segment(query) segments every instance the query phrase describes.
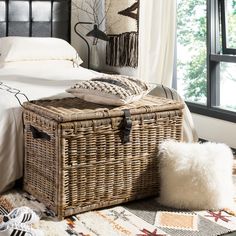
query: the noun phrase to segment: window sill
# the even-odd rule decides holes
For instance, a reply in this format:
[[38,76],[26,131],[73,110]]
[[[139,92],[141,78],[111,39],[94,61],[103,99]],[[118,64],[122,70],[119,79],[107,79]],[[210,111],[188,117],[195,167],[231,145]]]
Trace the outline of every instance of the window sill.
[[190,102],[186,102],[187,106],[188,104],[189,110],[193,113],[194,113],[206,116],[223,120],[228,121],[235,123],[236,123],[236,113],[234,112],[229,111],[217,108],[209,108],[203,105],[192,103]]
[[213,61],[219,62],[223,62],[236,63],[236,55],[232,55],[220,54],[211,54],[210,56],[210,60]]

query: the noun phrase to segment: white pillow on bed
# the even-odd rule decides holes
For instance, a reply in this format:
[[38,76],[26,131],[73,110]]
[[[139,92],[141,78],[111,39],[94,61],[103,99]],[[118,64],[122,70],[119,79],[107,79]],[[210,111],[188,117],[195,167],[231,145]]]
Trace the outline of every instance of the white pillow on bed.
[[77,64],[72,61],[68,60],[41,60],[39,61],[25,61],[9,62],[1,63],[0,61],[0,69],[16,69],[33,68],[49,69],[54,68],[70,68],[79,67]]
[[77,52],[69,43],[62,39],[57,38],[39,37],[24,37],[13,36],[9,37],[4,37],[0,38],[0,62],[9,62],[24,61],[47,60],[67,60],[72,61],[78,65],[82,64],[82,61]]

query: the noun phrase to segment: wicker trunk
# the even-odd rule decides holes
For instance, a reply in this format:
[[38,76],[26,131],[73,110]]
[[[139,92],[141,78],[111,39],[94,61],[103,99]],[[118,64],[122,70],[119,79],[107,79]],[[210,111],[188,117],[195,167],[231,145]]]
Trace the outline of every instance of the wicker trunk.
[[[162,140],[171,138],[178,140],[182,140],[182,103],[166,99],[148,96],[141,100],[126,106],[118,107],[111,107],[85,102],[76,98],[67,98],[55,100],[41,100],[24,103],[25,147],[24,178],[24,189],[48,206],[52,210],[61,218],[80,212],[113,205],[150,196],[157,196],[159,191],[158,156],[158,145]],[[132,126],[130,134],[126,126],[132,119]],[[125,110],[131,115],[131,119],[124,116]]]

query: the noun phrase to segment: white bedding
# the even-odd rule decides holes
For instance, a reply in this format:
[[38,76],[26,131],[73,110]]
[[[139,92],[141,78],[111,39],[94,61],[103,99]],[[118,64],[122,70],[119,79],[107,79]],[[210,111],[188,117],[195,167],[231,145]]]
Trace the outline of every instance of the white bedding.
[[[52,70],[33,69],[27,68],[17,69],[19,68],[11,69],[0,69],[0,189],[0,193],[9,188],[14,181],[22,177],[23,173],[23,136],[22,109],[14,95],[2,89],[1,88],[5,88],[3,84],[5,84],[13,88],[19,89],[22,93],[26,94],[29,100],[33,100],[43,98],[61,98],[67,96],[73,96],[64,91],[76,82],[78,80],[85,80],[90,79],[100,74],[97,72],[80,67],[77,68],[59,68]],[[185,141],[196,141],[197,137],[194,129],[189,111],[187,109],[187,116],[185,112],[184,134],[187,134]],[[24,97],[20,96],[22,102],[26,101]],[[154,95],[165,96],[164,94],[156,94]]]
[[[0,87],[0,192],[2,192],[9,188],[14,181],[22,177],[23,173],[23,137],[22,114],[22,109],[14,95],[4,90],[5,86],[4,85],[19,89],[22,93],[26,94],[30,101],[41,98],[59,98],[67,96],[71,96],[70,94],[65,92],[65,90],[75,83],[76,80],[83,80],[90,79],[99,75],[95,71],[89,70],[80,67],[78,68],[72,68],[51,70],[31,69],[0,69],[0,82],[4,83]],[[18,96],[23,103],[26,99],[22,96]]]

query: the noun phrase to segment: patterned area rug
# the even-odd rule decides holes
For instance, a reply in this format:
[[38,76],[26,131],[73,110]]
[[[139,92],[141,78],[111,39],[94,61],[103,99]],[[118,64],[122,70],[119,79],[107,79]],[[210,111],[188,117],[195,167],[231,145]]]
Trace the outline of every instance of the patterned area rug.
[[[46,236],[60,236],[64,235],[85,236],[133,236],[160,236],[164,235],[183,236],[207,236],[224,235],[230,232],[236,231],[236,217],[229,210],[213,212],[212,211],[190,212],[180,212],[173,209],[165,208],[159,205],[155,199],[147,199],[105,209],[92,211],[71,217],[59,222],[52,212],[30,195],[19,190],[14,190],[0,196],[0,213],[8,212],[16,207],[23,206],[27,206],[34,210],[40,215],[41,219],[39,223],[33,227],[43,230]],[[3,219],[0,216],[0,221]]]

